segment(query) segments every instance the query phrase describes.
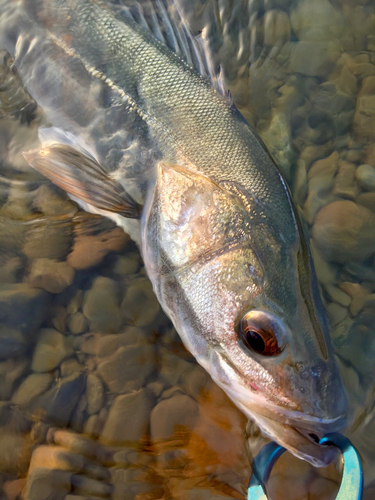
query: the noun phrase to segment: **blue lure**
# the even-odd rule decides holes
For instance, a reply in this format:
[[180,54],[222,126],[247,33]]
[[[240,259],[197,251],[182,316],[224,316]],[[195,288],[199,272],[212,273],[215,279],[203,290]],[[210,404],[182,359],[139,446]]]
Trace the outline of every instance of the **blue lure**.
[[[363,478],[362,467],[358,453],[351,443],[348,438],[338,433],[332,433],[327,435],[320,440],[319,444],[324,445],[334,445],[341,451],[343,458],[343,471],[341,484],[335,500],[361,500],[363,487]],[[273,467],[276,461],[286,450],[281,446],[272,442],[263,447],[253,462],[253,473],[250,479],[248,490],[247,500],[267,500],[267,496],[265,492],[265,485],[271,473]]]

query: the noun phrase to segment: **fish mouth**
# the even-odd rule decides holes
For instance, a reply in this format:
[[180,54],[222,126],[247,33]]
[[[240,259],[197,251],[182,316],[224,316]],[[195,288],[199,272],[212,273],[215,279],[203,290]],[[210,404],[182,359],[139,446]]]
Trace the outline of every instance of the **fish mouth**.
[[264,434],[291,452],[295,456],[308,462],[315,467],[327,467],[337,456],[338,450],[335,446],[320,445],[319,442],[322,437],[328,433],[335,432],[345,427],[346,421],[346,415],[342,414],[334,418],[325,420],[312,417],[295,412],[280,412],[273,409],[269,409],[265,406],[261,407],[251,408],[243,406],[242,411],[259,425]]

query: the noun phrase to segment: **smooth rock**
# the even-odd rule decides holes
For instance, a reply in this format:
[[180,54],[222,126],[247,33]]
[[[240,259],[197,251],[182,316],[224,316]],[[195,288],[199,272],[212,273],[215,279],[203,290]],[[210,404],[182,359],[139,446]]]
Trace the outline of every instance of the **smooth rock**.
[[182,376],[185,376],[194,366],[194,364],[181,356],[174,354],[171,350],[164,347],[160,346],[158,350],[158,353],[161,366],[159,374],[161,381],[169,385],[176,385]]
[[[22,260],[18,257],[13,257],[8,259],[4,265],[0,266],[0,284],[7,284],[16,283],[19,279],[23,266]],[[1,240],[1,234],[0,237]]]
[[62,377],[67,377],[73,374],[75,374],[84,371],[84,366],[80,364],[77,360],[73,358],[70,358],[63,361],[62,362],[60,366],[60,372]]
[[[112,500],[133,500],[137,498],[163,498],[164,494],[164,488],[156,484],[153,484],[147,481],[147,470],[138,469],[121,469],[113,468],[111,472],[113,487]],[[159,492],[154,490],[159,486],[160,490]]]
[[116,282],[108,278],[103,277],[99,277],[94,280],[92,288],[85,293],[83,304],[83,312],[90,324],[90,330],[96,332],[116,332],[120,329],[122,322],[122,315],[119,306],[119,297],[118,286]]
[[26,474],[30,458],[30,449],[31,443],[27,435],[7,429],[2,428],[0,434],[0,473],[14,475],[20,474],[24,475]]
[[0,360],[5,360],[11,357],[16,356],[22,353],[26,350],[28,345],[27,340],[17,329],[9,327],[6,325],[0,325]]
[[68,425],[72,414],[85,388],[85,377],[83,373],[77,373],[59,380],[51,389],[41,396],[37,398],[32,402],[31,407],[35,411],[44,411],[44,420],[58,426],[65,427]]
[[44,258],[33,260],[28,281],[32,287],[42,288],[51,293],[60,293],[73,282],[75,271],[68,263]]
[[63,500],[67,494],[71,491],[71,485],[70,481],[71,473],[67,471],[49,469],[47,468],[36,468],[28,476],[26,486],[23,492],[23,500]]
[[96,344],[94,348],[94,353],[98,355],[101,358],[109,356],[115,353],[119,348],[132,346],[149,344],[152,340],[151,335],[138,327],[132,326],[127,326],[123,333],[114,334],[110,335],[98,336]]
[[69,220],[56,221],[50,218],[46,218],[35,223],[28,231],[25,238],[25,243],[22,250],[25,255],[30,259],[39,259],[64,260],[70,250],[72,239],[72,224]]
[[123,256],[119,256],[114,266],[113,272],[117,274],[124,275],[136,274],[139,268],[139,256],[135,254],[133,256],[129,255]]
[[12,403],[20,405],[27,405],[36,397],[48,390],[51,385],[53,381],[53,375],[49,373],[38,373],[29,375],[21,384],[17,390],[12,397]]
[[155,440],[166,439],[170,438],[181,428],[186,428],[191,431],[194,427],[199,414],[199,407],[196,401],[181,392],[176,392],[171,398],[162,400],[157,404],[151,413],[150,426],[150,430],[151,438]]
[[16,358],[12,358],[0,363],[0,401],[10,400],[16,383],[20,377],[21,377],[28,367],[29,362],[27,358],[18,357]]
[[25,283],[16,283],[18,284],[0,285],[0,320],[2,324],[6,324],[10,327],[17,329],[23,334],[26,334],[28,338],[32,338],[33,334],[37,331],[43,320],[49,304],[49,296],[45,291],[33,288]]
[[358,195],[356,199],[356,203],[367,208],[373,212],[375,212],[375,192],[366,192]]
[[62,360],[72,355],[74,351],[68,339],[57,331],[52,329],[42,329],[39,339],[34,351],[32,363],[32,369],[37,372],[45,372],[54,370],[60,364]]
[[66,308],[67,312],[69,315],[73,315],[78,312],[81,308],[83,301],[83,290],[79,289],[69,301]]
[[289,63],[289,72],[300,73],[306,76],[319,77],[325,76],[327,74],[332,70],[340,54],[338,46],[333,42],[328,43],[305,41],[301,41],[294,44],[293,46]]
[[73,216],[77,213],[78,209],[76,205],[64,194],[59,194],[52,188],[45,184],[43,184],[32,193],[33,197],[32,204],[34,208],[48,216],[68,215]]
[[79,495],[84,495],[87,497],[92,498],[92,495],[102,498],[110,498],[112,490],[112,486],[102,481],[100,481],[81,475],[73,474],[71,477],[71,483],[73,487],[75,492]]
[[357,193],[355,182],[356,169],[354,164],[347,161],[339,160],[338,165],[338,171],[334,183],[333,194],[345,198],[350,199],[354,199]]
[[116,398],[109,412],[108,417],[103,429],[100,440],[104,443],[119,446],[123,443],[132,442],[138,443],[142,437],[148,436],[149,422],[149,418],[151,410],[154,405],[153,394],[146,389],[142,389],[125,395],[121,395]]
[[119,393],[138,390],[145,384],[148,377],[156,370],[155,357],[155,352],[153,346],[149,345],[142,345],[138,346],[121,347],[113,354],[100,363],[97,368],[99,374],[109,388],[112,393]]
[[290,16],[292,27],[300,40],[308,40],[314,42],[321,42],[325,40],[335,40],[340,37],[345,31],[346,24],[344,16],[339,10],[334,8],[328,0],[315,0],[312,2],[309,0],[302,0],[296,4],[295,8],[291,12]]
[[361,90],[357,98],[356,110],[353,123],[353,130],[356,135],[362,138],[374,139],[375,135],[375,97],[374,93],[375,81],[375,76],[369,76],[363,80]]
[[272,47],[278,44],[282,45],[285,42],[289,40],[291,33],[291,27],[289,18],[286,12],[279,10],[275,9],[273,10],[269,10],[265,13],[264,20],[264,45]]
[[104,399],[104,389],[103,384],[100,378],[95,375],[91,373],[87,375],[86,388],[86,393],[87,406],[86,410],[89,415],[99,412],[103,405]]
[[81,234],[75,238],[72,252],[68,255],[68,262],[74,269],[85,269],[90,268],[99,264],[109,252],[117,252],[122,250],[130,238],[121,228],[116,228],[108,232],[101,233],[95,236]]
[[375,168],[369,165],[363,164],[358,167],[356,171],[356,179],[358,184],[361,189],[368,191],[375,191]]
[[87,331],[88,323],[87,319],[84,314],[80,312],[76,312],[76,313],[71,315],[68,320],[68,327],[71,333],[75,334],[73,335],[78,335],[83,333]]
[[348,200],[336,201],[322,208],[318,213],[316,217],[312,232],[313,241],[327,260],[344,263],[353,260],[362,260],[368,258],[375,250],[375,216],[371,211]]
[[35,469],[41,468],[65,470],[73,472],[79,472],[85,467],[85,460],[83,456],[79,454],[74,454],[61,447],[52,445],[43,445],[35,448],[32,454],[29,469],[29,474]]
[[332,301],[343,306],[344,307],[349,307],[351,303],[351,297],[334,285],[332,284],[326,284],[325,288],[329,296]]
[[127,323],[142,327],[152,324],[153,321],[160,310],[160,306],[153,292],[151,283],[145,278],[141,278],[136,280],[129,285],[121,305],[122,311]]

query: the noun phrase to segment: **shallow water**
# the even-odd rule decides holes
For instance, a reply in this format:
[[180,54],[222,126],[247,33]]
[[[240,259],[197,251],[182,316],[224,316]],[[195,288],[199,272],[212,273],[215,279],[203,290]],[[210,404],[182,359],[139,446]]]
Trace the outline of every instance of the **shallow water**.
[[[3,53],[0,68],[0,468],[1,499],[87,499],[207,499],[244,498],[252,458],[266,441],[252,423],[246,427],[246,420],[185,349],[155,299],[136,246],[121,230],[106,220],[80,211],[64,194],[26,165],[21,153],[37,144],[37,128],[45,119],[20,86]],[[374,334],[375,304],[375,2],[334,0],[184,1],[181,6],[194,32],[206,28],[215,59],[237,106],[262,137],[287,180],[311,240],[311,246],[322,295],[332,327],[332,337],[350,400],[351,421],[347,433],[361,454],[365,468],[366,499],[375,497],[375,339]],[[269,484],[272,500],[334,499],[340,477],[339,465],[317,470],[287,454],[278,461]]]

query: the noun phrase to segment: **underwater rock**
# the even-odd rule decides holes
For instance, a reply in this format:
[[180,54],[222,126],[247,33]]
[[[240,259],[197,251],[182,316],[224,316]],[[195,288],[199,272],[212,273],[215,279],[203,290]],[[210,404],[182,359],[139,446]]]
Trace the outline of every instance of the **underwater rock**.
[[356,173],[356,179],[358,184],[363,190],[370,191],[375,191],[375,168],[369,165],[363,164],[357,168]]
[[[21,273],[22,267],[23,269],[23,264],[21,258],[17,257],[12,257],[7,259],[4,265],[0,266],[0,284],[8,284],[15,283],[20,280],[18,278]],[[1,235],[0,238],[1,241]]]
[[289,63],[289,71],[293,73],[300,73],[307,76],[318,77],[322,77],[331,71],[340,55],[338,46],[333,42],[328,43],[307,41],[301,41],[294,44],[293,46]]
[[264,45],[272,47],[276,45],[276,44],[281,45],[290,39],[291,31],[291,26],[289,18],[286,12],[279,10],[273,9],[266,12],[264,16]]
[[34,411],[38,411],[42,410],[44,414],[44,420],[46,421],[62,427],[67,427],[74,409],[76,406],[85,388],[85,377],[83,373],[77,373],[70,376],[59,379],[57,383],[49,390],[41,396],[37,398],[32,402],[31,407]]
[[79,312],[76,312],[76,313],[70,316],[68,320],[68,326],[69,330],[72,334],[77,335],[84,333],[87,329],[88,325],[88,322],[86,317],[83,313]]
[[27,405],[36,397],[48,390],[52,383],[54,378],[52,374],[48,373],[36,373],[28,376],[21,384],[17,390],[12,397],[12,403],[20,405]]
[[68,254],[72,243],[72,229],[73,225],[70,220],[55,220],[51,218],[44,218],[34,222],[27,232],[25,238],[25,242],[22,251],[29,259],[41,259],[64,260]]
[[44,290],[36,289],[25,283],[19,283],[15,284],[0,285],[0,320],[3,325],[7,325],[12,328],[18,329],[22,334],[26,334],[28,338],[32,339],[34,333],[38,329],[42,322],[49,304],[49,296]]
[[360,205],[365,207],[373,212],[375,212],[375,192],[365,192],[367,193],[362,193],[356,197],[356,203]]
[[51,293],[60,293],[73,282],[75,271],[67,262],[58,262],[58,261],[45,258],[41,258],[33,261],[31,267],[30,274],[28,278],[30,285],[38,288],[42,288]]
[[155,359],[155,354],[153,346],[149,345],[141,345],[137,346],[119,347],[114,353],[99,364],[97,368],[99,374],[109,388],[111,392],[116,393],[128,392],[140,389],[145,383],[147,378],[156,370]]
[[63,500],[66,494],[71,491],[70,472],[56,469],[42,468],[34,468],[27,477],[27,482],[22,495],[24,500]]
[[290,16],[292,27],[297,36],[301,40],[316,42],[321,42],[331,40],[335,40],[344,34],[346,25],[345,18],[339,10],[334,8],[328,0],[315,0],[312,2],[309,0],[303,0],[296,3],[295,9],[292,9]]
[[33,207],[47,216],[69,215],[70,217],[74,216],[78,209],[76,205],[69,199],[65,193],[57,194],[56,189],[50,187],[45,184],[43,184],[32,193],[32,203]]
[[185,428],[191,431],[194,427],[199,415],[199,405],[195,400],[179,391],[176,391],[171,398],[161,400],[151,412],[150,425],[150,430],[151,438],[155,440],[159,440],[171,438],[180,428],[184,429]]
[[130,253],[125,256],[119,256],[113,268],[113,272],[120,275],[127,275],[136,274],[139,268],[139,256],[135,254],[131,255]]
[[8,359],[0,363],[0,401],[10,400],[15,385],[19,379],[24,373],[28,367],[29,362],[27,358],[21,357],[14,358]]
[[124,443],[129,442],[139,443],[140,440],[148,435],[149,427],[149,418],[151,410],[154,405],[152,393],[147,389],[139,389],[141,390],[124,395],[117,396],[110,410],[100,438],[100,441],[106,444],[118,446]]
[[363,260],[370,256],[375,250],[375,216],[371,211],[348,200],[344,200],[331,203],[320,210],[316,216],[314,225],[312,229],[312,236],[315,244],[327,260],[344,263],[353,260]]
[[79,234],[75,237],[73,248],[67,259],[69,264],[74,268],[78,270],[87,269],[95,266],[99,264],[109,252],[117,252],[123,249],[130,238],[121,228],[114,228],[113,230],[102,233],[95,236],[91,235]]
[[32,363],[32,369],[37,372],[44,372],[51,371],[56,368],[60,364],[62,360],[72,355],[74,351],[69,340],[56,330],[50,329],[42,329],[36,346],[34,351]]
[[160,309],[160,306],[156,297],[153,292],[151,282],[145,278],[141,278],[132,282],[129,286],[122,301],[121,308],[123,312],[123,315],[128,323],[141,327],[149,325],[153,322]]
[[90,331],[97,332],[117,332],[120,328],[123,320],[119,306],[119,294],[118,285],[115,281],[105,277],[99,276],[94,281],[91,289],[85,293],[82,310],[84,314],[89,321],[90,325]]
[[357,190],[355,182],[356,169],[354,164],[344,160],[338,160],[338,171],[336,176],[334,182],[333,194],[344,198],[353,200],[357,194]]
[[86,391],[85,393],[87,402],[87,406],[86,410],[89,415],[99,412],[103,405],[104,399],[104,389],[103,384],[100,378],[95,375],[91,373],[87,375],[86,387]]
[[0,325],[0,360],[5,360],[11,357],[17,356],[22,353],[27,349],[28,343],[25,337],[16,329],[9,327],[5,325]]
[[373,139],[375,135],[375,76],[369,76],[371,77],[364,78],[357,100],[356,110],[353,123],[353,129],[355,134],[361,137],[366,138]]
[[80,364],[77,360],[73,358],[70,358],[63,361],[62,362],[60,366],[60,373],[62,377],[67,377],[74,374],[78,373],[84,370],[84,366]]

